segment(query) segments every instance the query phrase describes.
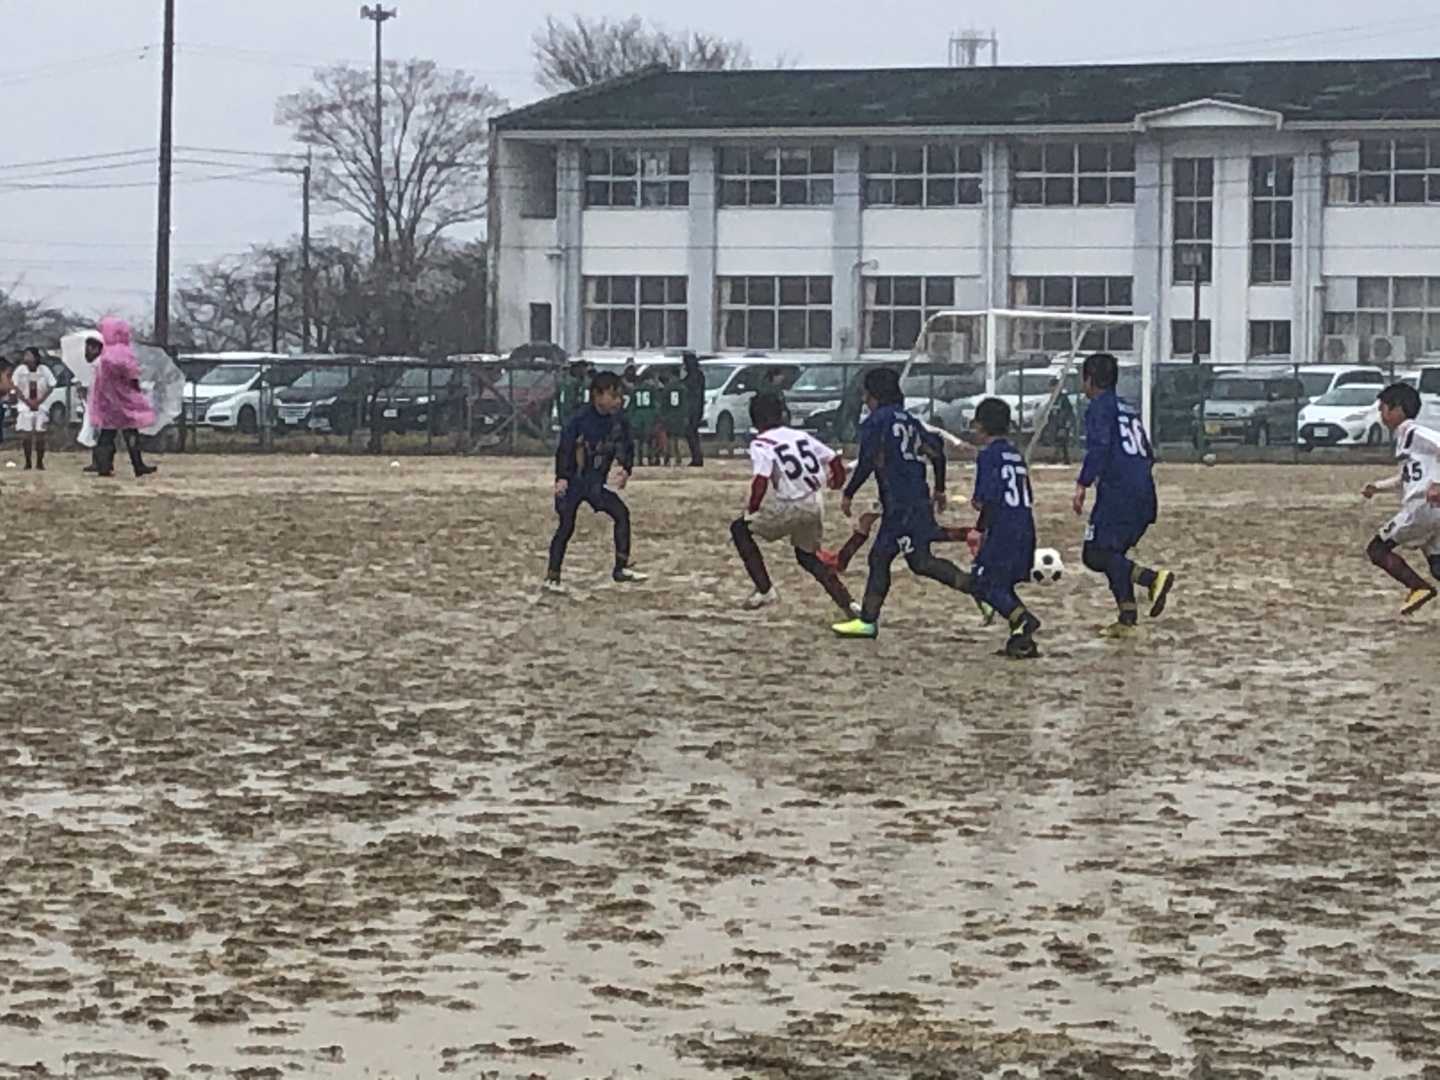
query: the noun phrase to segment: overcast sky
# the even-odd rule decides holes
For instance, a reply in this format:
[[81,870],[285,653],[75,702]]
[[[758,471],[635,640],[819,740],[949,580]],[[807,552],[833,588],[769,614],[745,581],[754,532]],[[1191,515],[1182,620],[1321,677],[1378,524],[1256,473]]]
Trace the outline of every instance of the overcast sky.
[[[155,169],[162,0],[0,0],[7,31],[7,69],[0,72],[5,136],[0,161],[0,286],[83,311],[147,314],[154,276]],[[1002,62],[1010,64],[1176,59],[1440,56],[1440,8],[1431,0],[1309,0],[1300,21],[1286,11],[1300,5],[1223,0],[1184,5],[1152,0],[1008,0],[955,6],[957,25],[935,20],[936,4],[912,0],[732,0],[722,5],[642,0],[622,5],[575,0],[552,9],[558,14],[639,15],[744,39],[762,61],[783,54],[806,66],[943,66],[949,32],[965,19],[1000,33]],[[314,67],[344,60],[370,64],[373,25],[360,19],[358,0],[178,0],[176,140],[179,160],[265,166],[267,159],[217,153],[291,150],[287,133],[272,123],[275,99],[304,85]],[[386,53],[393,58],[421,57],[472,71],[516,105],[540,96],[531,76],[529,39],[545,7],[506,0],[388,0],[401,13],[386,26]],[[298,179],[270,174],[218,180],[229,171],[210,164],[177,165],[173,249],[177,280],[188,265],[298,232]],[[54,174],[93,163],[18,170],[17,163],[139,150],[125,169]]]

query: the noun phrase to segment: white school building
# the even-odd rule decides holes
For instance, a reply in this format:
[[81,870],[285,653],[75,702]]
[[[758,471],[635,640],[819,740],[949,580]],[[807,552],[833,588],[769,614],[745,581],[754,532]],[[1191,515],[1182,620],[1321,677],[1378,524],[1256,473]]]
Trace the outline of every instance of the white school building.
[[[1201,354],[1223,363],[1440,357],[1440,59],[838,71],[647,72],[514,111],[493,124],[490,189],[494,337],[502,352],[531,340],[555,342],[572,354],[599,355],[686,348],[705,353],[827,354],[838,360],[907,354],[926,315],[944,308],[1039,307],[1149,315],[1152,356],[1191,356],[1197,331]],[[1106,331],[1115,352],[1131,351],[1128,327]],[[1200,275],[1200,321],[1192,319],[1196,269]]]

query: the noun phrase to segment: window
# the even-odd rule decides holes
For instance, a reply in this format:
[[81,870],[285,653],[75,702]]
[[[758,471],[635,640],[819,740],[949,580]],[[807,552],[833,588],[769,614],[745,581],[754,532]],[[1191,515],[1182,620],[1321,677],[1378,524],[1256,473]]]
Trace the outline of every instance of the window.
[[1172,281],[1177,284],[1193,282],[1198,264],[1201,282],[1210,282],[1212,277],[1213,203],[1213,160],[1208,158],[1176,158],[1173,163],[1173,210],[1174,220]]
[[1293,225],[1294,165],[1293,157],[1253,157],[1251,167],[1251,284],[1278,284],[1291,282]]
[[688,340],[687,281],[685,277],[610,277],[585,278],[586,346],[593,348],[652,349],[687,346]]
[[1362,356],[1371,356],[1370,339],[1376,336],[1404,338],[1406,355],[1410,357],[1440,354],[1440,277],[1359,278],[1357,285],[1357,311],[1327,311],[1325,318],[1325,334],[1356,335],[1361,339]]
[[[1194,332],[1196,322],[1188,320],[1171,320],[1171,329],[1172,357],[1192,357],[1197,353]],[[1200,320],[1198,324],[1199,332],[1198,352],[1201,357],[1211,356],[1211,325],[1209,320]]]
[[[1124,315],[1133,315],[1133,286],[1131,277],[1016,277],[1011,279],[1011,301],[1014,308],[1040,308]],[[1013,346],[1023,351],[1066,352],[1074,348],[1073,334],[1078,325],[1065,322],[1034,322],[1016,321],[1017,338]],[[1083,335],[1078,347],[1086,351],[1133,352],[1133,327],[1128,325],[1090,327]]]
[[864,192],[865,205],[872,207],[952,207],[964,205],[979,205],[982,201],[981,175],[982,169],[982,153],[980,147],[966,144],[932,143],[930,144],[866,145],[863,152]]
[[[1440,203],[1440,138],[1418,137],[1362,139],[1359,143],[1357,172],[1333,174],[1327,178],[1327,197],[1331,204],[1416,205]],[[1352,156],[1350,164],[1354,168],[1355,160]]]
[[834,198],[834,171],[833,150],[828,147],[742,147],[723,147],[720,152],[721,184],[721,206],[736,207],[797,206],[831,206]]
[[553,341],[552,332],[552,306],[548,303],[531,303],[529,307],[530,315],[530,333],[529,342],[534,343],[549,343]]
[[937,311],[955,307],[955,282],[953,277],[914,277],[866,277],[864,284],[865,348],[869,350],[909,352],[916,342],[929,317]]
[[1291,323],[1287,320],[1252,320],[1249,324],[1249,356],[1253,358],[1262,357],[1289,357],[1291,353]]
[[585,205],[589,207],[636,208],[686,207],[689,202],[689,152],[684,148],[591,147],[585,151]]
[[1135,192],[1135,160],[1133,143],[1127,142],[1098,143],[1021,143],[1012,149],[1012,162],[1014,203],[1018,206],[1100,206],[1133,204]]
[[754,350],[801,349],[830,351],[832,343],[831,320],[831,279],[827,277],[737,277],[720,279],[721,348]]

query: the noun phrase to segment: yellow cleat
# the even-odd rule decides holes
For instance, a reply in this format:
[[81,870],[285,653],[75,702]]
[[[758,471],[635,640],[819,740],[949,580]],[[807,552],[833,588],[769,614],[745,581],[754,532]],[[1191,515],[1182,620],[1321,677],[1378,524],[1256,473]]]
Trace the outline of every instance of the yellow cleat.
[[1433,588],[1416,589],[1410,593],[1407,600],[1401,609],[1401,615],[1408,616],[1414,614],[1424,607],[1436,598],[1438,592]]
[[1165,610],[1170,593],[1174,586],[1176,578],[1172,572],[1167,570],[1157,570],[1156,575],[1156,581],[1148,588],[1151,605],[1149,612],[1149,618],[1159,618]]
[[867,639],[875,639],[878,635],[878,628],[877,624],[866,622],[859,618],[832,625],[832,632],[837,636],[844,638]]
[[1098,636],[1105,639],[1124,640],[1135,638],[1138,634],[1138,628],[1135,624],[1117,622],[1101,628],[1098,632]]

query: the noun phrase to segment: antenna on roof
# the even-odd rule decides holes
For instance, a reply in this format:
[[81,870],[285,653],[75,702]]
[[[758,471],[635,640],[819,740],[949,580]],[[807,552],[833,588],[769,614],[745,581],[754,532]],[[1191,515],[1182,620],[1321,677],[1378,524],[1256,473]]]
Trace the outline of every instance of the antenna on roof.
[[988,36],[979,30],[969,29],[952,34],[949,41],[949,67],[980,67],[980,55],[983,50],[988,48],[990,55],[990,66],[998,66],[998,37],[993,27],[989,32]]

